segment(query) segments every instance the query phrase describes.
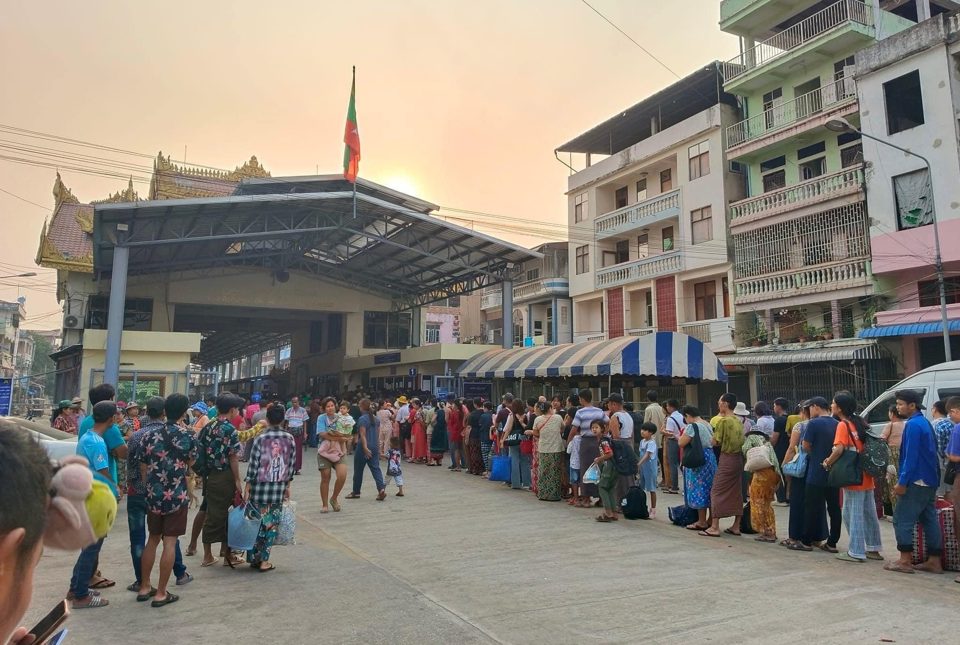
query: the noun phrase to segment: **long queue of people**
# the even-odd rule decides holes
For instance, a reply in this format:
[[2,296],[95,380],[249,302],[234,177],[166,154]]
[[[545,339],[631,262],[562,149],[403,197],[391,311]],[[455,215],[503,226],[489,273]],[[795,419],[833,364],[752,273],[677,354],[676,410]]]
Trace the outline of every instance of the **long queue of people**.
[[[960,463],[960,396],[934,404],[932,424],[923,414],[922,398],[911,389],[897,392],[889,423],[878,437],[857,413],[858,403],[849,392],[838,392],[829,400],[815,396],[791,409],[786,399],[757,403],[752,410],[728,392],[717,401],[718,414],[706,420],[697,407],[669,400],[661,404],[655,391],[648,392],[649,404],[637,412],[617,393],[595,406],[589,390],[567,399],[539,397],[522,401],[507,393],[496,408],[489,401],[452,399],[445,402],[383,401],[377,414],[382,457],[387,458],[385,439],[401,442],[407,462],[437,467],[449,452],[449,470],[497,480],[514,489],[530,490],[542,501],[566,501],[570,506],[601,509],[596,522],[619,522],[635,488],[649,496],[649,517],[657,517],[657,495],[682,495],[682,503],[670,509],[671,520],[702,537],[715,538],[751,533],[757,542],[775,544],[796,552],[823,551],[848,564],[883,560],[880,519],[893,519],[897,556],[883,565],[887,571],[940,573],[960,569],[960,547],[957,542],[960,486],[949,488],[948,500],[937,496],[949,486]],[[790,507],[786,537],[777,533],[776,505]],[[354,489],[349,498],[359,497],[364,468],[354,469]],[[838,549],[842,526],[849,535],[847,549]],[[509,461],[509,474],[497,473],[498,462]]]

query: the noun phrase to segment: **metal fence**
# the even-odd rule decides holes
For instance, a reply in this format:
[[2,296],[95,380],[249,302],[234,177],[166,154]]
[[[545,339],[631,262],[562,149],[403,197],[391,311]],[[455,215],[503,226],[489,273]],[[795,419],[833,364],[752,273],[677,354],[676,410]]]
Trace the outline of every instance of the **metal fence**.
[[847,390],[853,394],[862,408],[899,380],[892,359],[866,361],[852,365],[848,362],[776,365],[761,366],[758,376],[758,387],[759,399],[769,402],[778,397],[784,397],[793,403],[805,400],[815,396],[823,396],[829,400],[836,391]]

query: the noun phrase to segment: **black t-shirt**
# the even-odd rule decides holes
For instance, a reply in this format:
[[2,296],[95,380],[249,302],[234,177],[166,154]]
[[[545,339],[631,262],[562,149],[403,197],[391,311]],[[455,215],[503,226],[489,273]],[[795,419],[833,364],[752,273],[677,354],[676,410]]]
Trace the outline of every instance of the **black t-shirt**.
[[[571,432],[572,426],[569,422],[564,425],[562,432],[563,441],[567,441]],[[573,419],[576,414],[578,410],[577,406],[571,406],[565,410],[565,417],[569,416],[571,420]]]
[[778,439],[777,443],[774,447],[775,453],[781,461],[785,455],[791,438],[786,434],[787,415],[783,415],[775,417],[774,433],[778,433]]
[[477,409],[470,412],[467,419],[467,423],[470,427],[470,432],[469,437],[471,442],[476,441],[480,441],[481,433],[481,426],[480,419],[483,414],[482,410]]

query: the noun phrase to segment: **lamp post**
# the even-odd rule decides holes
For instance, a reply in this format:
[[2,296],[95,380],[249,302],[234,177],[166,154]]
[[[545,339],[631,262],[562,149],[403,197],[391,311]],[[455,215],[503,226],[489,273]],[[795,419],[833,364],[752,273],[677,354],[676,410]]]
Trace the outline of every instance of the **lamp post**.
[[952,356],[949,332],[945,285],[940,243],[933,190],[933,174],[931,164],[927,158],[917,153],[866,133],[855,127],[848,120],[841,118],[836,118],[828,121],[824,126],[828,129],[835,132],[851,132],[856,133],[863,137],[887,146],[919,159],[924,163],[927,169],[931,192],[931,210],[935,252],[935,267],[938,285],[943,339],[945,356],[945,361],[952,361]]

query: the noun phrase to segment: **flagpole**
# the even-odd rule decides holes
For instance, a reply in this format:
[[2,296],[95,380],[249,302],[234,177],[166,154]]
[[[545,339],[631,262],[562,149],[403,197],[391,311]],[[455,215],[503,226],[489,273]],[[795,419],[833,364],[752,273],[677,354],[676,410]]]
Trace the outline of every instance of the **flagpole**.
[[[358,173],[353,182],[353,219],[356,219],[357,215],[357,181],[359,173]],[[356,69],[353,65],[352,70],[353,79],[352,77],[352,88],[355,93],[355,85]]]

